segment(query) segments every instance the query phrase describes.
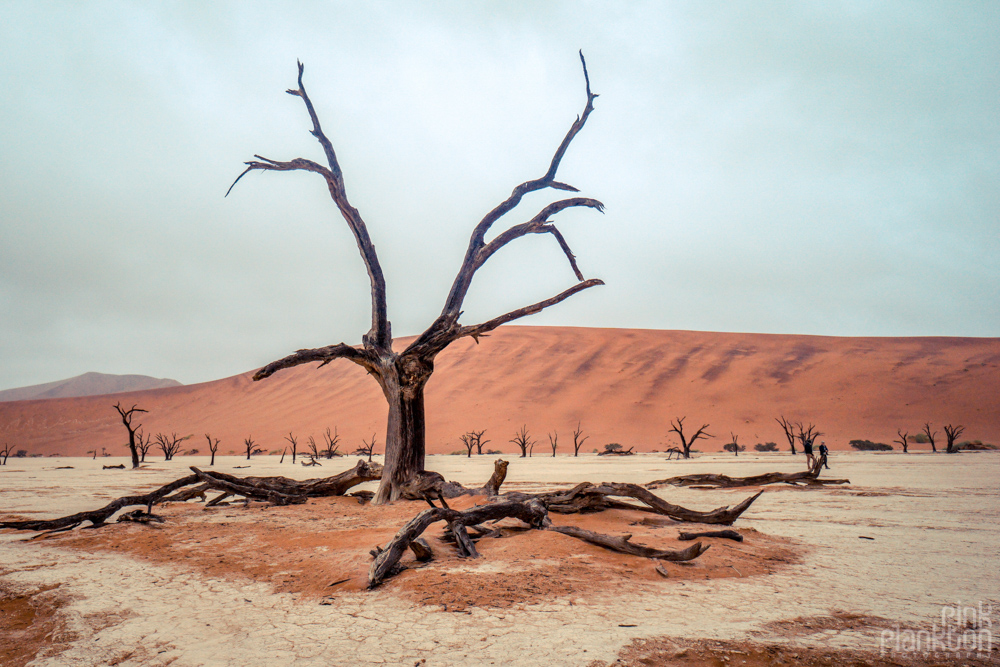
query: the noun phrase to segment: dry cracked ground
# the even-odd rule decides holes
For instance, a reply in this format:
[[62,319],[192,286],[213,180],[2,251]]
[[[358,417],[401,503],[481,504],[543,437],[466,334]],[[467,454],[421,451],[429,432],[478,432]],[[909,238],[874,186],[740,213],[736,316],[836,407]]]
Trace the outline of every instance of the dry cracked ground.
[[[996,493],[1000,455],[985,453],[954,456],[846,454],[834,457],[835,475],[852,479],[849,487],[810,490],[772,486],[734,526],[746,537],[742,543],[713,539],[711,549],[692,564],[665,563],[663,577],[649,560],[615,554],[559,534],[508,529],[503,538],[480,541],[481,560],[460,560],[429,530],[436,558],[426,565],[407,559],[407,569],[372,592],[364,589],[371,548],[384,542],[422,507],[416,502],[376,508],[349,498],[316,499],[303,506],[232,505],[208,509],[196,502],[164,506],[162,525],[113,524],[96,531],[78,530],[31,541],[31,534],[2,531],[0,544],[0,665],[749,665],[1000,665],[1000,577],[996,563],[1000,534],[1000,499]],[[207,462],[189,457],[135,471],[102,470],[103,461],[79,459],[13,459],[0,470],[0,517],[50,517],[100,506],[112,498],[162,485]],[[697,471],[744,475],[799,466],[789,455],[707,456],[680,462],[644,455],[608,461],[598,457],[513,459],[506,489],[545,490],[586,480],[640,482]],[[676,548],[679,524],[644,521],[650,515],[621,511],[585,516],[553,516],[556,521],[610,533],[631,533],[635,542]],[[735,503],[753,492],[669,488],[656,492],[674,503],[702,510]],[[427,466],[470,486],[490,476],[491,459],[434,456]],[[262,456],[249,464],[227,457],[215,468],[237,474],[315,476],[315,472]],[[324,476],[354,464],[345,460],[326,463]]]

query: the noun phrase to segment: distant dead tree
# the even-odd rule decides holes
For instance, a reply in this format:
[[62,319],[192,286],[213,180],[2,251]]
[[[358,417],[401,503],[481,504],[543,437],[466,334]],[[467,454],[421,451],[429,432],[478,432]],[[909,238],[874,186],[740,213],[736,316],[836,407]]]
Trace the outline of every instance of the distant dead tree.
[[899,443],[902,447],[904,453],[908,453],[908,439],[909,435],[908,432],[904,433],[901,429],[897,429],[897,434],[900,439],[893,441]]
[[261,449],[257,447],[251,436],[248,436],[244,441],[245,448],[247,460],[250,460],[252,455],[262,453]]
[[782,428],[786,438],[789,443],[792,456],[796,454],[795,441],[796,438],[794,430],[794,425],[783,416],[776,418],[776,420]]
[[[604,283],[598,279],[585,279],[565,238],[553,222],[553,217],[566,209],[583,207],[603,211],[603,203],[591,198],[573,197],[549,203],[526,222],[515,224],[486,240],[494,224],[519,205],[525,195],[550,188],[575,193],[578,189],[555,178],[565,153],[593,110],[596,97],[591,91],[586,64],[581,51],[580,56],[586,87],[586,104],[555,151],[545,174],[516,186],[510,196],[486,214],[474,228],[464,257],[439,316],[401,352],[395,351],[387,312],[386,281],[364,218],[348,199],[344,176],[331,141],[322,130],[317,112],[303,85],[303,64],[298,64],[298,88],[286,91],[302,100],[312,124],[311,132],[324,151],[326,165],[304,158],[279,161],[255,155],[231,187],[229,191],[250,171],[309,171],[323,178],[330,196],[352,232],[369,277],[371,289],[371,327],[358,347],[341,343],[315,349],[302,349],[255,372],[254,381],[262,380],[285,368],[316,362],[323,366],[339,358],[361,365],[378,383],[388,403],[385,467],[373,504],[383,504],[397,499],[409,482],[425,470],[425,412],[424,389],[434,369],[434,358],[455,340],[469,336],[475,340],[504,324],[538,312],[555,305],[584,290]],[[529,234],[551,234],[562,250],[578,282],[555,296],[478,324],[464,326],[459,322],[467,294],[478,270],[500,249]]]
[[140,456],[140,462],[145,463],[145,458],[154,443],[153,436],[151,435],[144,435],[142,430],[138,430],[136,436],[136,447]]
[[311,434],[308,439],[309,456],[315,461],[320,456],[317,444],[313,436]]
[[803,449],[807,456],[807,462],[810,468],[815,459],[812,451],[814,442],[822,433],[817,430],[815,425],[811,424],[807,427],[803,427],[803,423],[799,422],[796,425],[798,432],[796,436],[799,440]]
[[187,438],[178,438],[177,433],[172,433],[169,437],[162,433],[159,433],[155,436],[157,445],[159,446],[165,458],[165,461],[169,461],[179,452],[181,443]]
[[946,437],[946,453],[954,453],[957,451],[954,446],[956,438],[964,432],[965,427],[961,425],[955,426],[948,424],[943,427]]
[[140,462],[136,444],[136,431],[142,424],[133,424],[136,413],[148,412],[147,410],[141,409],[134,405],[127,410],[118,402],[113,407],[117,410],[121,417],[123,423],[127,429],[129,434],[129,445],[132,461],[132,469],[138,468]]
[[705,424],[700,428],[688,439],[683,432],[683,422],[686,417],[680,417],[676,419],[676,424],[673,420],[670,422],[671,426],[668,432],[673,432],[677,433],[681,441],[683,458],[690,458],[691,446],[700,438],[708,438],[715,437],[705,431],[709,424]]
[[553,454],[552,455],[554,459],[556,456],[556,451],[558,444],[558,436],[557,432],[548,434],[548,439],[549,439]]
[[734,433],[731,432],[731,442],[724,445],[723,449],[729,452],[733,452],[735,456],[738,456],[739,451],[745,451],[746,447],[738,445],[738,436]]
[[925,424],[923,428],[923,432],[927,438],[932,448],[932,452],[936,453],[936,449],[935,438],[938,432],[936,431],[932,431],[931,426],[929,422],[925,422]]
[[211,454],[210,466],[214,466],[214,460],[220,443],[220,439],[214,439],[206,432],[205,436],[208,442],[208,446]]
[[521,429],[515,433],[515,437],[508,441],[518,446],[521,452],[521,458],[525,458],[528,454],[530,448],[533,448],[534,442],[530,437],[525,425],[522,425]]
[[375,432],[370,441],[363,439],[363,444],[352,453],[355,455],[367,456],[370,462],[377,442]]
[[7,460],[10,454],[14,447],[8,443],[4,443],[4,448],[0,452],[0,457],[2,457],[2,461],[0,461],[0,465],[6,465]]
[[296,462],[297,446],[297,437],[296,439],[291,431],[288,436],[285,436],[285,439],[291,444],[292,461],[293,466]]
[[327,459],[331,459],[335,456],[342,456],[338,453],[339,445],[339,435],[335,428],[332,435],[330,429],[328,426],[324,434],[325,448],[324,453]]
[[582,431],[581,426],[579,421],[577,426],[573,433],[574,443],[574,456],[577,457],[580,449],[583,445],[585,441],[590,436],[582,436]]
[[481,455],[483,446],[491,440],[483,440],[482,437],[485,432],[485,429],[480,431],[469,431],[459,437],[468,452],[468,457],[471,457],[472,451],[475,447],[477,451],[477,455]]

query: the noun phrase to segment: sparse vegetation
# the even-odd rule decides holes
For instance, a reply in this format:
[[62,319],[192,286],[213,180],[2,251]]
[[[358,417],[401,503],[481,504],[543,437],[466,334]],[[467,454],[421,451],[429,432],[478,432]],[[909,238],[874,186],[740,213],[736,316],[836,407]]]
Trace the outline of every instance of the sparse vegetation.
[[851,447],[859,451],[893,451],[893,446],[883,443],[879,443],[861,439],[856,439],[849,442]]
[[187,438],[178,438],[177,434],[173,432],[169,438],[166,434],[158,433],[155,437],[156,443],[160,448],[165,458],[164,461],[170,461],[180,450],[180,445]]
[[777,444],[773,442],[767,442],[765,443],[758,443],[754,445],[755,451],[762,452],[777,452],[778,448]]
[[736,457],[740,451],[745,451],[746,447],[738,444],[738,436],[734,433],[731,432],[731,442],[724,445],[723,448],[725,451],[734,453]]

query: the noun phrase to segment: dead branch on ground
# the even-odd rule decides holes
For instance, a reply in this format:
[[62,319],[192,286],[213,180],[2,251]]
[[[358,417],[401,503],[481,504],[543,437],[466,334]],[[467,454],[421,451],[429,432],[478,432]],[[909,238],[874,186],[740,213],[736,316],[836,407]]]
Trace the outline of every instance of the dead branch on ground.
[[654,490],[668,486],[682,486],[711,489],[751,487],[782,483],[797,486],[814,486],[849,484],[849,479],[819,479],[819,475],[822,469],[823,457],[819,457],[811,469],[807,471],[792,473],[784,473],[774,472],[746,477],[731,477],[721,474],[691,474],[653,481],[644,486],[648,489]]

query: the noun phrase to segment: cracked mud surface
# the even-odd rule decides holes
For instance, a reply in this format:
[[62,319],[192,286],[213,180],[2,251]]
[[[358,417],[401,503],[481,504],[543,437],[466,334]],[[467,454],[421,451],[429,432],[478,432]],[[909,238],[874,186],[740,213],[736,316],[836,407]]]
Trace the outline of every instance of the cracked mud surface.
[[[384,542],[422,507],[414,502],[376,509],[349,499],[321,499],[296,507],[229,506],[206,511],[196,502],[163,508],[167,523],[159,527],[120,524],[25,542],[26,534],[0,533],[0,610],[17,620],[18,641],[0,645],[21,647],[21,658],[3,657],[2,664],[67,665],[342,665],[369,664],[484,665],[627,665],[952,664],[893,654],[878,663],[878,634],[890,626],[921,627],[933,622],[943,604],[987,602],[1000,611],[1000,579],[994,566],[1000,513],[994,485],[1000,456],[886,457],[847,455],[835,459],[836,474],[853,478],[851,488],[819,490],[770,488],[735,526],[747,541],[710,540],[714,546],[692,565],[664,564],[671,577],[664,580],[647,560],[614,554],[558,534],[533,531],[479,542],[482,560],[460,560],[430,533],[436,561],[408,569],[373,592],[362,590],[372,545]],[[9,515],[50,516],[95,507],[110,498],[177,478],[192,459],[136,472],[89,471],[78,458],[72,471],[47,470],[66,462],[27,460],[19,472],[0,470],[0,505]],[[783,457],[702,458],[680,464],[642,456],[607,463],[586,458],[512,461],[512,488],[527,490],[583,481],[641,481],[696,471],[747,474],[790,466]],[[553,515],[553,520],[611,533],[631,532],[639,543],[676,547],[677,526],[628,525],[644,517],[620,511],[585,517]],[[740,501],[748,492],[665,489],[657,493],[676,503],[703,510]],[[431,456],[428,466],[466,484],[486,478],[491,462]],[[254,460],[252,474],[290,473],[265,457]],[[963,660],[966,665],[995,664],[996,652]]]

